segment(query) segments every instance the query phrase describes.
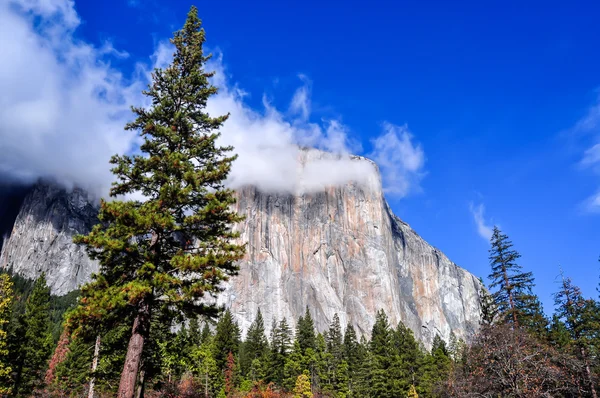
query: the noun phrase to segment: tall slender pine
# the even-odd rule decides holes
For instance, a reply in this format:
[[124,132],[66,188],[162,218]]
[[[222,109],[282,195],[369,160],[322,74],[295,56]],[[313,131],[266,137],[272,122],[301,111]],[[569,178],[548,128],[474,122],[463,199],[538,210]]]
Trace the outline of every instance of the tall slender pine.
[[[235,157],[229,153],[233,148],[218,146],[219,130],[229,115],[213,117],[206,112],[207,100],[218,92],[209,80],[213,74],[204,69],[209,56],[204,54],[205,35],[196,8],[192,7],[183,28],[175,33],[171,41],[175,49],[172,62],[167,68],[154,70],[152,82],[144,93],[153,102],[149,108],[132,108],[137,117],[125,129],[139,131],[143,140],[140,156],[116,155],[111,159],[117,179],[109,193],[115,200],[101,202],[99,217],[101,222],[86,236],[77,237],[76,242],[86,245],[90,256],[100,261],[100,272],[89,285],[98,292],[79,304],[78,323],[101,319],[103,314],[125,307],[132,308],[134,313],[132,329],[118,394],[119,398],[132,398],[149,332],[152,312],[168,308],[190,316],[201,314],[216,314],[217,308],[203,300],[206,296],[214,296],[223,289],[221,282],[237,272],[237,262],[244,254],[244,247],[231,242],[237,235],[230,228],[242,218],[229,208],[235,201],[233,192],[223,186]],[[121,196],[136,193],[143,194],[144,200],[117,200]]]
[[511,323],[517,327],[525,321],[527,317],[538,312],[539,306],[539,301],[532,291],[534,284],[534,279],[531,272],[522,272],[522,268],[516,261],[521,257],[519,253],[513,249],[513,245],[508,236],[502,233],[496,225],[493,230],[489,259],[492,270],[489,276],[491,289],[495,289],[492,295],[496,307],[503,321]]

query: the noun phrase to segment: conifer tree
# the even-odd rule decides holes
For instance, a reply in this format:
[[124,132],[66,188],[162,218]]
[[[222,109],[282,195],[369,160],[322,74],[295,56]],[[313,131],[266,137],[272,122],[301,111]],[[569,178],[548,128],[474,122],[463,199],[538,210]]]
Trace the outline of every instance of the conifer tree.
[[347,362],[351,365],[357,361],[358,349],[359,344],[357,338],[356,332],[352,324],[349,322],[346,327],[344,335],[343,343],[344,349],[344,357]]
[[260,365],[264,366],[269,347],[265,332],[264,322],[261,311],[258,310],[257,316],[250,326],[247,333],[245,341],[243,345],[244,349],[244,353],[240,360],[243,373],[246,374],[252,369],[251,379],[254,381],[258,381],[264,376],[264,372],[256,367]]
[[422,354],[419,344],[416,340],[412,331],[401,322],[399,322],[395,330],[391,330],[390,368],[388,372],[393,375],[389,380],[390,389],[394,396],[401,396],[407,394],[410,384],[420,384],[421,380],[424,376],[424,366],[426,359]]
[[235,390],[235,375],[236,367],[235,360],[234,356],[230,350],[227,356],[226,366],[225,371],[225,384],[224,388],[226,397],[229,398],[233,397]]
[[372,356],[369,348],[369,344],[363,334],[357,347],[357,355],[358,361],[353,373],[352,386],[350,393],[351,397],[355,398],[371,396],[371,376],[373,364]]
[[429,377],[427,389],[430,394],[435,386],[437,384],[448,377],[451,366],[451,361],[449,357],[449,352],[445,341],[438,335],[436,335],[433,342],[431,352],[429,358],[431,362],[431,373]]
[[46,371],[45,380],[46,385],[49,385],[53,383],[56,375],[56,370],[59,365],[65,360],[68,354],[69,350],[69,346],[71,341],[71,337],[70,333],[66,327],[64,329],[55,348],[48,366],[48,370]]
[[448,347],[448,351],[450,359],[454,362],[458,363],[463,361],[463,358],[465,354],[467,346],[465,342],[462,338],[458,338],[454,332],[451,332],[450,339]]
[[419,398],[419,396],[414,385],[411,385],[409,389],[409,391],[407,397],[410,398]]
[[393,391],[390,387],[390,375],[388,373],[392,363],[392,354],[391,350],[392,344],[392,335],[387,316],[383,310],[379,310],[376,315],[376,319],[372,329],[370,345],[370,350],[372,362],[370,378],[370,390],[372,395],[384,398],[389,397],[393,397]]
[[558,318],[564,321],[564,325],[584,364],[589,389],[593,397],[597,398],[597,394],[594,379],[590,367],[590,347],[599,327],[597,316],[598,312],[597,305],[593,300],[585,300],[579,288],[573,284],[570,278],[562,276],[561,288],[555,295],[555,302],[557,309],[557,314]]
[[[314,374],[313,378],[314,382],[313,385],[316,389],[330,394],[333,393],[333,378],[332,367],[333,357],[327,350],[327,346],[325,336],[321,333],[317,333],[315,342],[316,346],[315,351],[313,369]],[[309,348],[306,353],[310,353],[313,350]]]
[[208,322],[206,320],[203,324],[202,330],[200,334],[200,344],[208,343],[212,338],[212,333]]
[[504,234],[495,226],[493,230],[489,259],[492,271],[488,277],[491,281],[490,288],[497,289],[492,295],[497,309],[505,322],[511,323],[517,327],[530,317],[536,314],[539,308],[539,301],[532,291],[534,284],[534,279],[531,272],[522,272],[522,268],[516,261],[521,257],[519,253],[513,249],[513,245],[508,236]]
[[189,321],[188,334],[188,342],[190,346],[199,346],[202,342],[202,338],[200,326],[198,319],[199,318],[193,315]]
[[344,352],[343,342],[343,338],[340,321],[337,313],[335,313],[331,324],[328,331],[326,340],[327,344],[327,349],[332,355],[336,363],[340,363],[343,358]]
[[237,262],[244,254],[244,247],[231,242],[237,235],[230,228],[242,218],[230,209],[235,200],[233,192],[222,186],[236,157],[229,154],[232,148],[218,146],[219,129],[229,115],[211,117],[206,110],[207,100],[218,91],[208,80],[215,74],[204,69],[209,56],[204,54],[205,35],[196,8],[192,7],[183,28],[175,33],[171,42],[175,48],[172,63],[164,69],[155,69],[152,82],[144,93],[153,101],[150,108],[132,108],[137,118],[125,129],[139,131],[143,140],[139,156],[116,155],[111,159],[117,179],[109,194],[115,198],[134,193],[141,193],[146,200],[102,201],[99,214],[100,223],[86,236],[77,237],[76,242],[86,245],[90,256],[100,261],[100,272],[89,285],[97,292],[80,305],[77,318],[79,324],[101,319],[102,313],[133,307],[134,320],[118,394],[119,398],[132,398],[143,355],[143,348],[149,335],[151,313],[165,308],[174,309],[189,316],[201,314],[216,314],[217,308],[203,300],[206,296],[216,296],[223,288],[221,282],[237,272]]
[[493,298],[488,291],[484,286],[483,282],[480,278],[480,280],[482,287],[480,291],[479,300],[481,315],[481,325],[493,325],[498,319],[498,309]]
[[237,356],[240,343],[240,330],[238,324],[234,320],[231,312],[228,308],[219,319],[216,328],[216,332],[213,343],[214,357],[218,368],[224,369],[227,361],[227,357],[230,352]]
[[312,398],[313,394],[311,388],[310,378],[306,374],[302,374],[297,377],[295,384],[294,390],[294,398]]
[[202,344],[194,349],[191,354],[192,362],[192,370],[194,374],[198,376],[199,380],[202,385],[203,392],[205,397],[214,396],[220,386],[221,374],[220,370],[217,365],[213,355],[214,350],[212,346],[213,342],[213,338],[207,338]]
[[293,346],[290,353],[286,359],[284,371],[284,380],[283,387],[289,390],[293,389],[296,382],[297,377],[302,374],[305,369],[308,370],[310,367],[310,361],[307,361],[308,358],[305,356],[296,337],[294,341]]
[[300,317],[297,324],[296,331],[296,335],[301,348],[304,352],[307,348],[316,349],[316,339],[314,323],[307,305],[304,317]]
[[281,385],[284,379],[285,364],[291,348],[292,336],[290,327],[285,317],[277,324],[274,319],[271,334],[271,349],[269,361],[269,380]]
[[571,336],[563,320],[556,314],[554,314],[551,321],[549,326],[548,339],[550,344],[555,348],[559,350],[564,350],[572,343]]
[[24,318],[25,330],[25,337],[24,356],[22,370],[20,377],[20,382],[15,389],[20,393],[24,393],[32,391],[36,386],[41,384],[44,374],[52,349],[52,343],[50,313],[49,300],[50,302],[50,290],[46,283],[45,274],[42,274],[35,282],[32,292],[27,300]]
[[60,389],[74,393],[81,393],[84,385],[88,382],[90,374],[90,369],[92,362],[93,347],[80,336],[72,339],[69,344],[65,360],[59,363],[56,367],[55,385]]
[[348,368],[348,390],[349,396],[353,396],[355,386],[355,382],[357,379],[357,373],[361,360],[365,359],[361,357],[361,352],[355,329],[349,321],[345,330],[343,343],[344,351],[344,360],[347,364]]
[[11,313],[14,299],[13,292],[13,284],[8,274],[4,273],[0,275],[0,395],[10,394],[12,385],[11,376],[12,369],[10,364],[8,340],[8,328],[11,317]]

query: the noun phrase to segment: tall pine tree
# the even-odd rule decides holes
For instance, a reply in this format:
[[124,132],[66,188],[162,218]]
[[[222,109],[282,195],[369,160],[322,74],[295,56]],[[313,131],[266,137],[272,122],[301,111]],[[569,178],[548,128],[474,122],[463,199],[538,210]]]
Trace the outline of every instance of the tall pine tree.
[[48,361],[52,351],[52,343],[50,313],[50,290],[46,283],[45,274],[42,274],[35,282],[32,293],[27,300],[24,318],[25,330],[25,337],[24,356],[19,385],[15,387],[21,393],[31,392],[35,387],[41,384]]
[[541,312],[538,299],[533,293],[534,279],[531,272],[523,272],[517,261],[521,256],[517,251],[513,249],[513,245],[508,236],[504,234],[495,226],[493,230],[489,259],[492,270],[489,276],[491,289],[496,289],[492,295],[496,307],[503,321],[511,323],[516,327],[525,323],[528,327],[533,322],[533,318]]
[[561,288],[555,295],[555,304],[557,308],[557,314],[558,319],[563,321],[566,330],[569,334],[584,365],[590,392],[594,398],[597,398],[596,387],[590,364],[591,358],[591,346],[599,326],[597,316],[598,312],[597,305],[593,300],[585,300],[579,288],[573,284],[570,278],[562,276],[561,284]]
[[372,329],[370,347],[371,358],[372,362],[370,378],[370,389],[373,396],[385,398],[388,397],[393,397],[393,391],[390,387],[390,378],[389,371],[392,364],[392,333],[387,316],[383,310],[379,310],[376,315],[376,319]]
[[316,349],[316,339],[314,323],[307,305],[304,317],[301,316],[298,321],[296,329],[296,336],[301,348],[304,352],[307,348]]
[[231,311],[228,309],[219,319],[216,328],[216,332],[213,343],[214,357],[217,365],[220,369],[224,369],[226,364],[228,355],[230,352],[235,355],[237,355],[240,343],[240,330],[238,325],[233,318]]
[[251,380],[256,381],[261,380],[265,375],[264,368],[266,365],[266,359],[269,347],[265,332],[264,322],[261,311],[258,310],[257,316],[250,326],[246,335],[246,339],[243,345],[244,346],[243,355],[240,361],[243,372],[250,376]]
[[284,373],[287,356],[289,355],[291,348],[292,336],[291,329],[285,317],[277,324],[274,319],[271,334],[271,349],[269,361],[269,380],[279,384],[283,383],[284,377]]
[[183,28],[175,33],[171,41],[175,49],[172,63],[164,69],[155,69],[152,82],[144,93],[153,101],[149,108],[132,108],[137,118],[125,129],[139,131],[143,139],[140,156],[116,155],[111,159],[117,179],[109,193],[113,198],[140,192],[145,200],[123,200],[102,201],[99,216],[101,222],[86,236],[77,237],[76,242],[86,245],[90,256],[100,261],[100,272],[90,284],[97,294],[80,303],[78,314],[79,323],[96,320],[104,313],[127,307],[133,308],[134,320],[118,392],[119,398],[132,398],[150,328],[151,313],[165,308],[174,309],[189,316],[216,313],[217,308],[203,300],[206,296],[214,296],[223,289],[221,282],[237,272],[237,262],[244,254],[244,247],[231,242],[237,235],[230,228],[242,218],[229,208],[236,201],[232,191],[224,188],[223,182],[228,175],[235,157],[229,154],[232,148],[218,146],[219,130],[229,115],[211,117],[206,110],[207,100],[218,92],[209,80],[214,73],[204,69],[209,56],[204,54],[205,35],[196,8],[192,7]]

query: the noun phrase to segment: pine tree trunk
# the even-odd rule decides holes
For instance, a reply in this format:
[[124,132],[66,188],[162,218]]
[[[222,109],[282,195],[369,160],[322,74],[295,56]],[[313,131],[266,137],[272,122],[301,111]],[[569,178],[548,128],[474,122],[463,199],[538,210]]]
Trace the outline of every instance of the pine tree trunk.
[[205,375],[205,398],[208,398],[208,370],[206,370]]
[[95,374],[98,364],[99,355],[100,347],[100,336],[98,335],[96,339],[93,360],[91,370],[92,377],[90,381],[89,387],[88,398],[93,398],[94,396],[95,379],[96,380]]
[[142,398],[144,397],[145,385],[145,371],[143,368],[140,372],[140,375],[138,383],[138,387],[136,395],[136,398]]
[[136,382],[141,363],[144,344],[149,334],[150,322],[150,307],[149,303],[144,301],[140,304],[132,329],[132,334],[128,346],[123,370],[120,381],[117,398],[134,398]]
[[512,287],[510,284],[508,277],[507,271],[505,266],[503,266],[503,274],[506,287],[508,295],[510,308],[511,309],[514,326],[514,328],[518,328],[518,323],[516,311],[512,292]]

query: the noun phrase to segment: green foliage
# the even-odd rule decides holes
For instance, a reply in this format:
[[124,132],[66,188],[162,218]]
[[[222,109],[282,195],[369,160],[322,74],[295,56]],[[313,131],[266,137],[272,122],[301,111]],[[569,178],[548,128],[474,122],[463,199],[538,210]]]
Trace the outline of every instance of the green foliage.
[[52,351],[52,343],[50,309],[50,290],[46,283],[45,275],[43,273],[35,282],[31,293],[26,302],[24,316],[23,320],[25,333],[24,338],[24,351],[22,367],[15,390],[24,393],[31,391],[40,384],[50,356]]
[[316,340],[314,323],[308,307],[306,309],[304,317],[301,316],[298,320],[296,330],[296,335],[301,348],[303,352],[307,349],[310,348],[314,350],[316,346]]
[[214,349],[212,346],[212,339],[207,339],[201,345],[192,350],[191,357],[191,370],[198,378],[204,391],[210,394],[209,396],[214,396],[219,391],[222,377],[222,371],[218,367],[213,355]]
[[[557,308],[555,322],[561,322],[562,324],[558,324],[555,333],[555,339],[564,344],[563,340],[567,335],[559,335],[560,332],[567,332],[576,354],[582,361],[586,369],[586,380],[591,391],[596,389],[596,384],[594,378],[589,369],[594,356],[594,345],[598,340],[598,335],[600,327],[600,309],[597,303],[593,300],[586,300],[577,286],[573,284],[570,278],[563,276],[560,290],[555,295],[555,304]],[[562,330],[559,326],[563,326]]]
[[213,345],[213,354],[217,365],[220,369],[224,368],[227,361],[227,357],[230,352],[237,354],[240,344],[240,330],[238,325],[233,319],[232,313],[228,310],[219,318],[216,328],[216,332]]
[[340,363],[343,358],[344,354],[343,340],[343,336],[340,322],[337,312],[334,316],[326,337],[327,349],[333,356],[336,363]]
[[89,382],[90,374],[94,344],[79,338],[72,339],[69,345],[67,356],[64,361],[57,365],[55,383],[60,390],[69,391],[73,393],[82,393],[84,386]]
[[12,383],[11,376],[12,370],[9,353],[8,331],[14,299],[13,284],[10,278],[7,274],[0,274],[0,394],[9,394],[12,389]]
[[265,326],[261,311],[258,310],[257,316],[250,326],[247,332],[246,339],[242,346],[240,354],[240,364],[243,374],[248,376],[253,381],[258,381],[266,378],[266,366],[268,362],[269,344],[265,332]]
[[393,397],[393,392],[390,388],[390,376],[389,372],[392,364],[392,333],[387,316],[383,310],[378,310],[375,322],[371,334],[370,349],[372,365],[370,371],[370,390],[373,395],[384,398],[389,397]]
[[290,353],[292,337],[290,327],[285,317],[278,324],[274,319],[273,321],[271,333],[271,344],[269,358],[269,367],[268,380],[276,383],[280,385],[283,381],[285,376],[285,368],[287,357]]

